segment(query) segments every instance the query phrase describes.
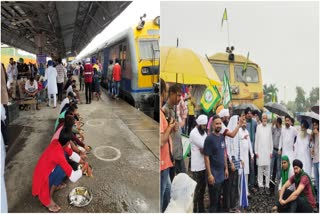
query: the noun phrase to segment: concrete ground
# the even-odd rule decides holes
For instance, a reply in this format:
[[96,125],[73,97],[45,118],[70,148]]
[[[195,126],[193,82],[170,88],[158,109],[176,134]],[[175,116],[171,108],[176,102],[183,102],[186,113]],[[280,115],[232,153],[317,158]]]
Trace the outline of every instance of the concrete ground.
[[[61,212],[159,212],[159,124],[152,119],[123,101],[111,99],[103,92],[101,101],[94,100],[90,105],[84,104],[78,105],[80,114],[84,118],[85,142],[94,148],[88,156],[89,163],[93,168],[93,178],[83,176],[77,183],[72,183],[67,179],[67,188],[55,193],[54,200],[62,207]],[[54,109],[42,105],[41,111],[21,111],[19,117],[9,127],[10,146],[7,155],[5,177],[7,191],[9,212],[45,212],[49,211],[40,203],[37,197],[31,195],[33,170],[42,152],[50,142],[53,134],[53,127],[58,114],[59,108]],[[80,208],[68,204],[68,194],[76,186],[88,187],[94,197],[88,206]],[[81,91],[81,98],[85,103],[84,94]],[[120,156],[117,160],[118,154],[116,150],[120,151]],[[112,161],[107,159],[117,159]]]

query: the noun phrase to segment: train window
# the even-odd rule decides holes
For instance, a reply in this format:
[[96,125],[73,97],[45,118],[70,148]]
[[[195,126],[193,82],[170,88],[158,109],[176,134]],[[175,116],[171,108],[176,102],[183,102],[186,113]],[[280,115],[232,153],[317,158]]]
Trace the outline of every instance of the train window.
[[224,72],[226,72],[228,78],[230,81],[230,71],[229,64],[213,63],[212,64],[212,65],[221,81],[223,81]]
[[160,57],[159,45],[158,40],[139,40],[140,60],[141,59],[159,59]]
[[235,65],[235,79],[239,82],[256,83],[260,82],[259,81],[258,73],[257,69],[251,66],[248,66],[246,71],[242,76],[243,65]]

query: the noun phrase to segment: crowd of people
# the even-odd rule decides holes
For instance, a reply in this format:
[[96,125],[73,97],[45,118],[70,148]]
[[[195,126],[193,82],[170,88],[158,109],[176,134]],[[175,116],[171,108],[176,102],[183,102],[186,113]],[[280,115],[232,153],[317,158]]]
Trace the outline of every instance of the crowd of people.
[[[249,108],[245,109],[240,115],[230,115],[230,111],[222,106],[216,107],[214,115],[207,115],[202,112],[196,112],[196,103],[189,92],[185,97],[181,84],[167,84],[161,78],[160,87],[160,101],[161,105],[160,122],[161,143],[160,148],[160,200],[161,212],[165,212],[170,202],[171,194],[171,183],[179,173],[188,173],[197,184],[195,188],[193,202],[193,212],[205,212],[204,198],[206,187],[208,187],[210,205],[208,212],[238,212],[245,211],[248,207],[241,206],[239,201],[240,195],[240,177],[244,172],[246,186],[245,197],[254,197],[260,195],[274,196],[276,203],[269,211],[280,212],[313,212],[319,205],[319,120],[313,120],[311,125],[305,120],[301,120],[301,126],[299,132],[294,125],[294,119],[289,116],[285,116],[285,126],[283,127],[281,117],[272,118],[272,124],[264,112],[261,117],[252,115],[253,111]],[[183,131],[189,133],[189,140],[191,145],[190,168],[191,172],[187,172],[183,155],[181,136]],[[310,178],[313,165],[315,180],[314,185]],[[307,130],[312,126],[312,133],[308,135]],[[270,183],[275,187],[276,191],[271,191]],[[192,122],[188,121],[188,115]],[[189,86],[189,91],[193,88]]]

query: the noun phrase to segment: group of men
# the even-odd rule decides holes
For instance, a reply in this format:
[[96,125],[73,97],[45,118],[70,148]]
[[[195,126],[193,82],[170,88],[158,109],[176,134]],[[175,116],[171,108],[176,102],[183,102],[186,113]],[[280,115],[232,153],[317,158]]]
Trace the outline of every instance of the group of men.
[[[300,133],[293,125],[291,116],[285,116],[285,127],[282,127],[282,121],[280,117],[274,120],[272,124],[268,124],[268,118],[266,114],[262,114],[262,120],[256,120],[252,115],[252,110],[248,108],[240,115],[234,115],[230,118],[229,110],[219,108],[215,115],[209,119],[206,115],[200,115],[195,119],[196,125],[191,131],[189,137],[191,145],[191,169],[193,178],[197,183],[194,195],[193,212],[205,212],[204,205],[204,194],[207,185],[210,199],[209,212],[240,212],[239,200],[240,188],[240,175],[244,172],[247,185],[247,197],[257,193],[270,195],[270,179],[280,188],[278,211],[286,210],[282,206],[290,207],[291,210],[308,212],[316,207],[316,203],[319,199],[319,195],[309,194],[313,186],[310,180],[302,179],[303,182],[295,182],[295,188],[298,192],[293,191],[292,194],[300,196],[307,194],[305,206],[300,206],[301,201],[296,197],[291,196],[287,198],[288,194],[283,195],[284,191],[288,186],[287,182],[292,184],[296,177],[311,175],[311,162],[313,157],[317,193],[319,190],[319,166],[319,146],[318,121],[314,120],[312,126],[312,139],[307,132],[309,125],[306,121],[302,120]],[[160,197],[161,205],[161,211],[164,212],[170,200],[170,184],[176,174],[186,172],[181,139],[181,132],[188,114],[186,105],[181,97],[182,91],[180,86],[175,84],[170,86],[161,80],[161,91],[160,100],[161,104],[160,121],[161,143],[160,167],[161,175],[161,193]],[[300,168],[289,174],[283,175],[284,168],[280,166],[281,158],[287,158],[287,164]],[[274,167],[276,176],[272,177]],[[258,183],[259,190],[255,188]],[[221,204],[221,197],[224,198]]]

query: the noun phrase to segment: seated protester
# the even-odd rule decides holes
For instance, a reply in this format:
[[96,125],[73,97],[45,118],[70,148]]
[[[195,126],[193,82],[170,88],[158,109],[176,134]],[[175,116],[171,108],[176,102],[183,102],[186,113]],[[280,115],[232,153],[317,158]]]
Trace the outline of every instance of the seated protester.
[[[71,155],[73,151],[80,155],[81,160],[83,160],[83,163],[87,156],[85,152],[86,151],[90,151],[90,148],[80,141],[79,141],[75,135],[73,135],[73,139],[70,141],[70,145],[68,147],[64,148],[65,153],[69,156]],[[61,132],[63,128],[65,128],[71,131],[74,124],[74,119],[72,115],[66,115],[66,116],[65,120],[60,124],[62,125],[59,124],[57,131],[56,131],[51,140],[52,142],[54,139],[58,139]],[[73,161],[69,159],[71,158],[66,157],[69,163],[75,171],[76,170],[78,169],[78,163],[77,163]],[[75,142],[80,146],[84,148],[81,151],[74,142]]]
[[[282,186],[286,183],[288,179],[294,175],[293,168],[291,166],[290,161],[287,155],[283,155],[281,158],[281,176],[279,186],[279,191],[281,190]],[[295,187],[293,183],[288,189],[292,191],[296,190],[295,189]]]
[[[71,116],[73,118],[72,123],[72,125],[70,125],[71,129],[72,129],[75,124],[74,116],[72,112],[71,111],[67,111],[65,115],[65,119],[61,119],[59,125],[57,126],[57,130],[54,135],[52,139],[57,138],[57,137],[59,134],[63,127],[68,126],[65,124],[65,120],[67,123],[67,118]],[[81,141],[80,141],[78,137],[74,134],[72,140],[78,145],[82,147],[87,151],[90,151],[91,149]],[[77,150],[75,151],[80,154]]]
[[[303,171],[303,165],[301,161],[297,159],[293,160],[294,175],[290,177],[288,181],[284,184],[280,191],[279,198],[279,202],[277,202],[276,208],[278,212],[288,212],[293,213],[298,212],[311,213],[316,206],[315,193],[309,175]],[[292,192],[292,191],[288,189],[292,184],[296,184],[295,185],[296,190]]]
[[68,88],[72,83],[72,76],[68,76],[68,79],[64,88],[64,90],[67,90]]
[[74,96],[76,96],[75,92],[74,91],[72,86],[75,86],[76,82],[76,80],[72,80],[72,81],[71,85],[69,85],[66,91],[67,94],[70,92],[74,93]]
[[71,99],[74,98],[74,94],[72,92],[68,92],[70,93],[67,93],[67,97],[63,100],[60,106],[60,110],[59,108],[60,113],[62,113],[62,111],[67,103],[68,104],[69,104]]
[[39,97],[38,90],[38,85],[37,81],[34,80],[34,77],[31,77],[30,79],[26,81],[25,86],[25,92],[28,97],[36,97],[37,102],[36,107],[37,110],[41,110],[40,109],[38,105],[38,95]]
[[[54,127],[54,131],[56,131],[59,124],[60,124],[61,120],[64,120],[66,114],[68,113],[68,114],[72,113],[74,115],[75,110],[75,106],[68,106],[68,108],[62,111],[56,121]],[[67,103],[66,105],[68,105]]]
[[61,112],[61,113],[66,110],[71,106],[75,106],[73,107],[78,108],[76,104],[77,104],[77,100],[75,98],[71,98],[69,101],[69,103],[67,103],[62,107]]
[[[72,182],[76,182],[82,175],[83,171],[86,171],[88,167],[74,171],[68,163],[65,157],[64,148],[68,147],[69,143],[72,138],[72,133],[66,129],[63,129],[60,134],[59,139],[54,139],[48,146],[42,154],[37,163],[33,174],[32,191],[32,196],[38,196],[42,204],[47,207],[49,211],[53,212],[57,212],[61,209],[53,200],[53,194],[55,191],[66,187],[66,184],[62,183],[66,175]],[[73,152],[69,158],[76,162],[80,161],[80,156]]]
[[43,80],[42,77],[40,81],[40,77],[39,74],[36,78],[38,85],[38,90],[39,98],[40,102],[45,102],[45,89]]

